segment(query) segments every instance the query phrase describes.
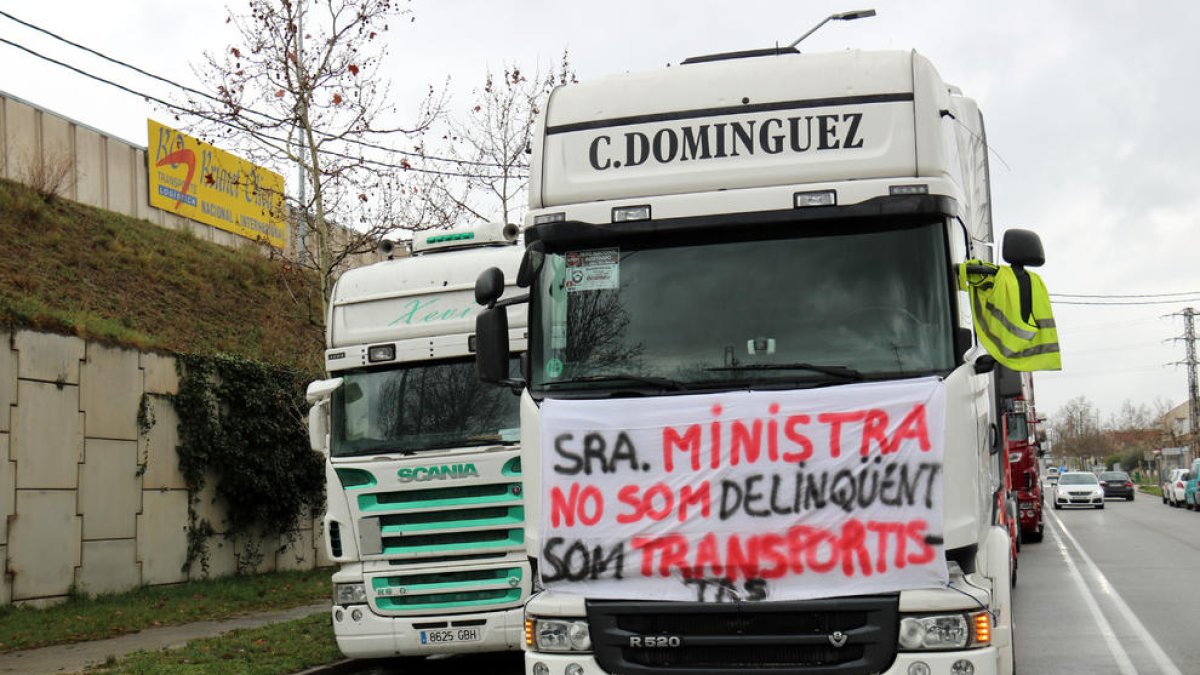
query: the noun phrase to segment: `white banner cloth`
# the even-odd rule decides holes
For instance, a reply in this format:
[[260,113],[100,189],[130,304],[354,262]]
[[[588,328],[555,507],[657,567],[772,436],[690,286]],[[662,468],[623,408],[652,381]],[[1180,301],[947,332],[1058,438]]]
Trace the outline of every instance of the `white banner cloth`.
[[601,400],[546,399],[541,405],[541,534],[540,573],[547,588],[594,598],[723,601],[746,600],[792,600],[937,587],[948,582],[942,542],[942,492],[946,388],[939,378],[920,379],[801,390],[746,392]]

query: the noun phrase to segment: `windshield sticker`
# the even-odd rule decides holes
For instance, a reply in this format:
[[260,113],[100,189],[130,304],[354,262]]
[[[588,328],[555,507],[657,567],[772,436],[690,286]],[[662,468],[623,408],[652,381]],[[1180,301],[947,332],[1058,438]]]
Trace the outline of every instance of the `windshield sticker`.
[[563,372],[563,362],[557,358],[551,358],[546,362],[545,369],[546,377],[550,379],[555,379],[561,376]]
[[519,426],[514,428],[507,428],[499,430],[500,441],[504,443],[519,442],[520,440],[520,430]]
[[619,285],[619,248],[614,248],[579,251],[570,251],[565,254],[566,266],[566,274],[565,285],[567,292],[573,292],[617,289]]

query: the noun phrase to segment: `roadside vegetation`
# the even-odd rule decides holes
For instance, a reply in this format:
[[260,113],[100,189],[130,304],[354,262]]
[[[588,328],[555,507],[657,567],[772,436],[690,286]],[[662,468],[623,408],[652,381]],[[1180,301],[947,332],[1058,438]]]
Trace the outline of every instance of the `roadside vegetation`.
[[183,648],[136,652],[122,659],[113,659],[103,665],[88,669],[87,673],[156,674],[197,673],[267,675],[295,672],[338,661],[344,658],[338,649],[327,612],[305,618],[252,629],[236,630],[218,637],[191,641]]
[[226,353],[315,373],[321,371],[322,324],[315,286],[297,266],[261,254],[248,241],[244,250],[235,250],[116,213],[45,195],[12,181],[0,180],[0,241],[5,242],[5,254],[0,257],[0,326],[66,334],[121,347],[180,353]]
[[[317,569],[308,571],[282,572],[251,576],[238,576],[166,586],[142,587],[131,592],[93,597],[75,594],[66,603],[44,609],[8,606],[0,607],[0,652],[9,652],[67,643],[110,638],[150,628],[201,621],[220,620],[246,614],[304,606],[327,600],[330,594],[329,569]],[[326,613],[318,616],[325,621],[324,629],[333,640]]]

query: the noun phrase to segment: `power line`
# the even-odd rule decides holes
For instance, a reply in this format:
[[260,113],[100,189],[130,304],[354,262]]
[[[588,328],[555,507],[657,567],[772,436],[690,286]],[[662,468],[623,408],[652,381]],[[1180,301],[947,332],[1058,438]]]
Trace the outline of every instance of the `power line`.
[[1101,306],[1138,306],[1187,303],[1200,302],[1200,296],[1194,296],[1190,298],[1183,298],[1176,300],[1146,301],[1122,301],[1102,302],[1078,301],[1054,300],[1053,304],[1056,306],[1061,305],[1078,305]]
[[[116,88],[149,101],[153,101],[172,110],[186,114],[194,114],[190,110],[155,96],[142,92],[40,53],[32,49],[4,38],[0,38],[0,42],[21,50],[35,57],[70,70],[91,79]],[[319,150],[324,154],[335,157],[352,160],[375,166],[434,175],[457,177],[493,179],[503,177],[495,175],[454,172],[416,167],[409,164],[397,164],[344,153],[331,150]],[[287,139],[277,137],[261,132],[253,132],[260,137],[278,143],[289,143]],[[212,120],[216,123],[240,131],[247,131],[231,123],[219,120]],[[523,178],[526,176],[514,175],[513,178]]]
[[1200,291],[1188,292],[1158,293],[1150,294],[1081,294],[1059,293],[1049,293],[1051,297],[1090,298],[1107,299],[1105,298],[1118,299],[1147,298],[1190,296],[1200,296]]
[[[150,72],[136,66],[64,37],[54,32],[23,20],[0,9],[0,15],[10,20],[78,49],[85,51],[113,64],[129,69],[144,76],[222,105],[229,105],[226,101],[207,93]],[[362,146],[406,156],[420,158],[424,160],[447,162],[465,165],[498,168],[505,168],[502,164],[442,157],[395,149],[365,140],[345,138],[319,130],[314,130],[317,134],[329,139]],[[287,120],[247,107],[241,107],[242,110],[277,124],[287,124]]]

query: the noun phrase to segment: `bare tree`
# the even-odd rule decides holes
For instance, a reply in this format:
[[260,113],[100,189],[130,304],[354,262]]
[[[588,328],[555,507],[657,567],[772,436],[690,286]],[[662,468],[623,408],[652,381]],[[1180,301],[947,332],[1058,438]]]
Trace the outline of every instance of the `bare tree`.
[[394,0],[248,0],[248,12],[228,17],[239,33],[236,42],[220,53],[207,53],[203,65],[195,69],[212,96],[191,96],[187,108],[207,123],[205,128],[260,163],[278,166],[299,166],[303,177],[296,195],[289,196],[292,211],[303,226],[298,262],[317,271],[323,315],[334,281],[349,256],[371,250],[382,236],[402,227],[394,201],[405,198],[400,176],[413,167],[401,154],[399,161],[379,140],[420,135],[440,113],[440,97],[431,89],[416,121],[407,126],[395,123],[396,109],[388,102],[386,81],[379,76],[386,49],[382,37],[392,21],[411,14]]
[[530,75],[516,64],[508,64],[500,74],[486,71],[483,86],[472,90],[472,101],[460,116],[450,116],[443,128],[430,131],[416,149],[422,153],[435,153],[455,159],[457,172],[422,175],[409,185],[417,198],[410,203],[410,220],[437,226],[457,224],[464,220],[518,222],[524,215],[529,172],[529,155],[534,125],[550,93],[555,87],[577,82],[565,50],[558,65],[545,72],[537,71]]
[[1084,396],[1078,396],[1067,402],[1055,415],[1051,430],[1054,436],[1054,452],[1058,454],[1083,458],[1092,457],[1107,457],[1111,451],[1111,440],[1102,428],[1098,411],[1092,402]]

